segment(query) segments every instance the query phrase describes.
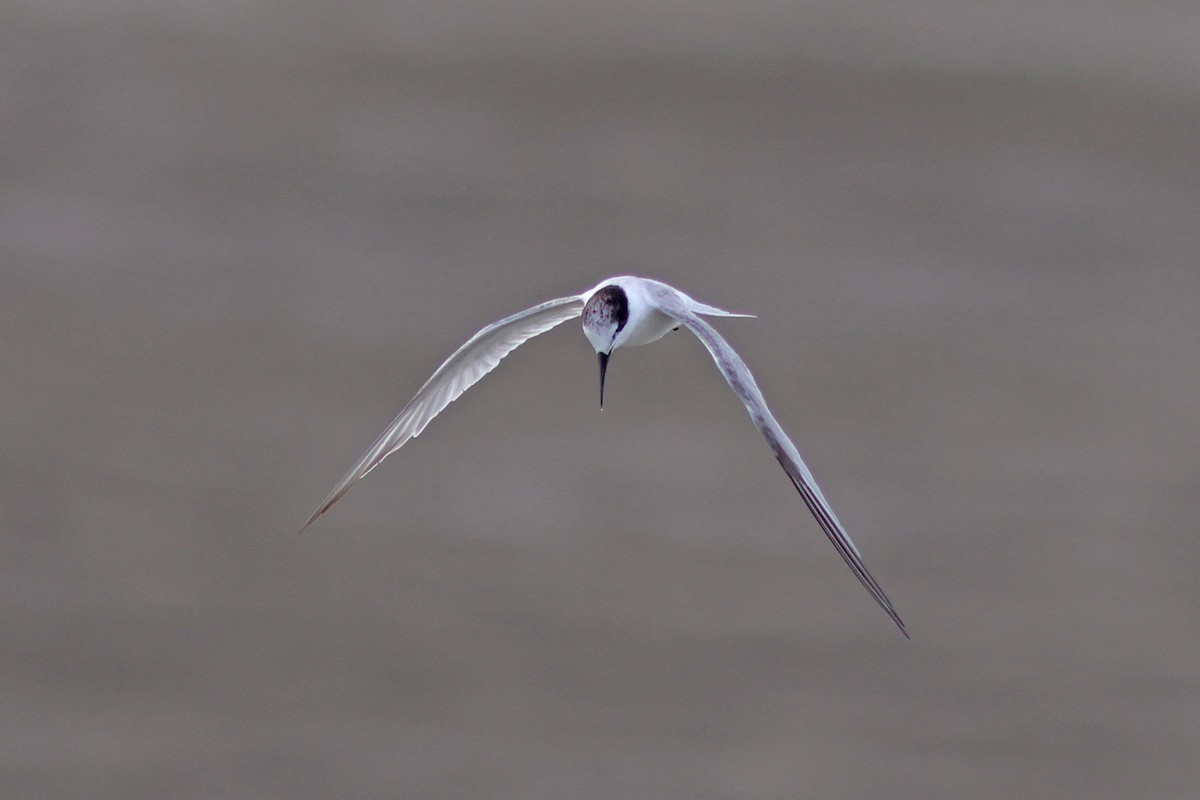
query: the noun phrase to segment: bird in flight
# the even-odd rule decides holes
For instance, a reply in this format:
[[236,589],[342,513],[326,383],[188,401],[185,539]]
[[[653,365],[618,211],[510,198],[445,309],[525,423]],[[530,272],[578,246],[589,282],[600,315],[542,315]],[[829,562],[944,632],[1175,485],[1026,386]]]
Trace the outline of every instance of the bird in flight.
[[584,293],[544,302],[484,327],[457,350],[434,373],[386,429],[349,470],[303,526],[305,530],[383,460],[421,432],[431,420],[525,341],[581,315],[583,332],[598,355],[600,381],[600,403],[602,408],[606,370],[611,354],[619,348],[646,345],[683,326],[705,345],[731,389],[741,399],[754,423],[822,529],[856,577],[907,638],[907,629],[886,594],[865,566],[858,551],[793,444],[770,411],[748,367],[728,343],[702,316],[747,317],[703,304],[667,284],[647,278],[625,276],[608,279]]

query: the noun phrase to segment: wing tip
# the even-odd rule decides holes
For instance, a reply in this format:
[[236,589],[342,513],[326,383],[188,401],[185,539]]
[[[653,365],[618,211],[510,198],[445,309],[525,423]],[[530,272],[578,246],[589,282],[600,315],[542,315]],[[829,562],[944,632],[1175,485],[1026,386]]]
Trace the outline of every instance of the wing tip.
[[335,490],[308,519],[300,531],[301,534],[344,496],[354,481],[351,481],[338,486]]
[[302,534],[328,509],[329,505],[324,505],[312,513],[312,514],[297,533]]

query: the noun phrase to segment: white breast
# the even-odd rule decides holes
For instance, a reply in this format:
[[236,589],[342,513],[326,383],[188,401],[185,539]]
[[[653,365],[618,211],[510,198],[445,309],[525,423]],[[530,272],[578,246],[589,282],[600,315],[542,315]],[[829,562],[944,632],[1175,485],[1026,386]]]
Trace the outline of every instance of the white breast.
[[637,278],[622,278],[620,283],[628,298],[629,306],[629,319],[618,336],[617,347],[633,347],[645,345],[658,340],[679,325],[677,321],[658,310],[657,304],[645,289],[646,280]]

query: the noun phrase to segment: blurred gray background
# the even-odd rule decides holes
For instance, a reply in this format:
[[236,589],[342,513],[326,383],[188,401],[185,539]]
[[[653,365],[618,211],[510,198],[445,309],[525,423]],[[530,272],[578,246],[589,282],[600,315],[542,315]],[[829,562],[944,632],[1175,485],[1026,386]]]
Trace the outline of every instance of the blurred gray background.
[[[184,2],[46,0],[0,8],[0,428],[0,793],[6,798],[1194,798],[1200,795],[1200,442],[1200,6],[1178,2],[621,2]],[[444,357],[486,322],[621,273],[647,274],[758,320],[721,320],[914,634],[905,642],[838,559],[698,343],[685,334],[613,357],[605,411],[597,410],[595,358],[575,323],[526,345],[304,534],[296,532],[315,505]]]

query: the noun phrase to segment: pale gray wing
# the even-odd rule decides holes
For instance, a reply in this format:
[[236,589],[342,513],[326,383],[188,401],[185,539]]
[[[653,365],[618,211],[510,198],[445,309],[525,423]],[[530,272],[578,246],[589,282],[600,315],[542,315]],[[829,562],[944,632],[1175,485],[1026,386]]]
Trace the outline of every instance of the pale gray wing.
[[861,555],[838,519],[794,445],[771,413],[752,375],[739,355],[716,330],[681,303],[664,296],[660,310],[674,318],[696,335],[708,350],[731,388],[744,403],[752,419],[824,532],[855,575],[905,635],[909,636],[905,626],[889,599],[863,563]]
[[583,296],[573,296],[549,301],[518,313],[487,326],[473,336],[441,365],[393,421],[339,482],[305,524],[304,529],[341,498],[360,479],[411,438],[418,436],[430,421],[448,405],[499,364],[504,357],[527,340],[581,314],[584,303]]

